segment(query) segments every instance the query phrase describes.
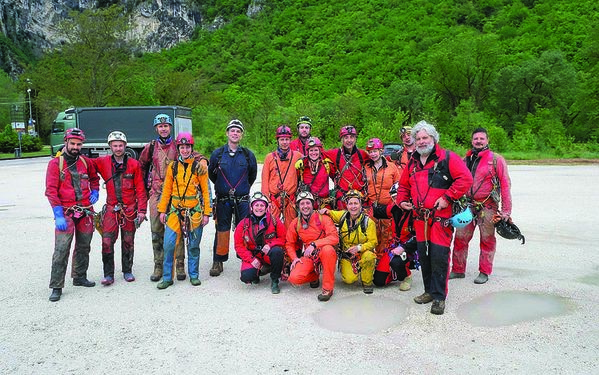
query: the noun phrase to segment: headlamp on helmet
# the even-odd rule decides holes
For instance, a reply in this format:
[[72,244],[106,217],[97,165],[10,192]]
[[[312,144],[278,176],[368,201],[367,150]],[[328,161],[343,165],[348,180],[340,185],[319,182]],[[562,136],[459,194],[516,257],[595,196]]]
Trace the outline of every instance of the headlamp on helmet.
[[299,192],[296,198],[296,204],[299,204],[302,200],[307,199],[311,200],[313,202],[315,201],[314,197],[311,192],[305,191]]
[[182,145],[189,145],[193,146],[194,144],[194,139],[193,137],[190,133],[186,132],[182,132],[180,133],[179,133],[176,139],[176,144],[177,146]]
[[244,126],[243,124],[240,120],[236,119],[232,119],[228,124],[226,129],[227,133],[230,129],[234,128],[238,128],[243,134],[244,130]]
[[169,115],[165,114],[159,114],[155,116],[154,121],[154,127],[155,127],[160,124],[167,124],[172,126],[173,124],[171,119]]
[[378,138],[371,138],[367,143],[367,148],[366,146],[367,151],[375,150],[377,149],[381,150],[384,149],[384,145],[382,141]]
[[364,198],[364,196],[360,191],[353,189],[345,193],[343,197],[343,201],[347,202],[352,198],[357,198],[362,202]]
[[112,131],[108,136],[107,143],[109,144],[113,141],[122,141],[126,143],[127,143],[127,139],[124,133],[120,131]]
[[64,141],[66,141],[69,139],[74,138],[72,139],[77,139],[83,142],[85,141],[85,137],[84,133],[81,129],[77,128],[71,128],[67,130],[66,131],[64,137]]
[[310,128],[312,127],[311,118],[307,116],[303,116],[299,118],[296,125],[297,125],[298,129],[301,124],[306,124],[310,126]]
[[250,198],[250,206],[253,206],[254,203],[258,201],[262,201],[263,202],[268,206],[270,202],[266,195],[259,191],[256,191]]
[[357,136],[357,131],[355,127],[351,125],[346,125],[348,126],[343,126],[340,130],[339,137],[342,138],[347,135],[350,135]]
[[292,137],[292,133],[291,128],[285,125],[282,125],[278,127],[276,131],[276,139],[282,138],[285,137]]

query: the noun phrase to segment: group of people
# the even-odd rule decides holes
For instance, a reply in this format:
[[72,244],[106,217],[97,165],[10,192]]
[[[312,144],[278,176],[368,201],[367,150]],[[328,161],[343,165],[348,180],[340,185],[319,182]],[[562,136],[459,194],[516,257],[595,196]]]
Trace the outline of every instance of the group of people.
[[[192,285],[200,285],[199,271],[200,243],[204,226],[213,218],[216,227],[210,276],[221,276],[229,256],[231,232],[237,257],[241,260],[240,280],[247,284],[258,284],[261,276],[270,275],[272,294],[280,294],[280,280],[287,280],[292,286],[308,283],[312,289],[322,286],[318,301],[328,301],[333,295],[337,267],[345,284],[360,282],[364,293],[371,294],[378,287],[397,281],[401,291],[411,290],[413,269],[421,269],[425,292],[413,299],[418,304],[432,303],[431,314],[444,314],[448,279],[464,278],[469,244],[477,225],[481,235],[478,284],[486,282],[491,273],[496,244],[494,225],[498,220],[511,220],[510,182],[505,159],[489,149],[488,132],[481,127],[472,132],[472,148],[463,159],[439,146],[439,135],[434,126],[424,121],[400,129],[402,149],[386,157],[383,142],[377,138],[368,139],[365,151],[357,148],[357,129],[349,124],[339,129],[340,147],[325,151],[319,139],[311,134],[312,124],[309,116],[300,117],[296,125],[298,137],[294,140],[292,128],[283,124],[276,129],[277,149],[265,156],[260,192],[250,193],[258,172],[256,159],[252,151],[240,145],[245,131],[242,121],[232,119],[226,127],[227,143],[213,152],[209,160],[193,150],[194,140],[190,133],[180,133],[172,140],[172,123],[169,116],[160,114],[153,121],[158,136],[145,147],[138,161],[125,155],[126,135],[115,130],[107,138],[113,155],[92,159],[79,155],[85,135],[77,128],[66,132],[63,154],[49,162],[45,192],[54,211],[56,244],[53,258],[50,301],[57,301],[61,298],[71,241],[75,237],[72,274],[74,285],[95,286],[86,276],[94,220],[102,234],[103,286],[114,283],[114,247],[120,228],[123,278],[129,282],[136,280],[132,272],[134,235],[136,229],[146,217],[148,203],[154,255],[154,271],[150,278],[160,290],[172,286],[174,273],[178,280],[185,280],[185,248],[188,256],[187,270]],[[94,212],[93,205],[99,198],[99,173],[106,188],[107,200],[100,214]],[[453,256],[450,249],[456,227]],[[208,179],[214,184],[214,199]]]

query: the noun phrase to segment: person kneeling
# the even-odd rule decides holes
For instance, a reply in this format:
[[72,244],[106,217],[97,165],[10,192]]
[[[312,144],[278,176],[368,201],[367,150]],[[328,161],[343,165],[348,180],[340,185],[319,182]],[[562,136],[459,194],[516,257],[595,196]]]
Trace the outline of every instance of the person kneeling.
[[376,258],[375,249],[378,243],[375,223],[362,211],[362,204],[363,196],[358,190],[350,190],[342,197],[348,210],[332,210],[324,209],[320,210],[321,213],[329,215],[339,228],[339,234],[341,247],[340,258],[341,258],[339,266],[343,281],[347,284],[354,284],[360,277],[364,293],[369,294],[373,294],[373,277],[375,269]]
[[271,282],[271,293],[276,294],[280,293],[279,281],[283,267],[284,257],[283,246],[285,242],[285,225],[270,213],[268,198],[260,192],[255,192],[250,199],[250,214],[237,225],[234,234],[235,251],[241,260],[241,281],[247,284],[253,283],[258,284],[261,276],[270,272]]

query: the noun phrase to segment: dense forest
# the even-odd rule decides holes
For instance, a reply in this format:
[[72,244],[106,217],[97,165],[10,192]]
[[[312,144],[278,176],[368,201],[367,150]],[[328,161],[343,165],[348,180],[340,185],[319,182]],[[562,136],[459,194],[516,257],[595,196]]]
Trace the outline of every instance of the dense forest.
[[[296,118],[304,114],[313,118],[314,130],[328,146],[336,145],[339,126],[352,123],[360,130],[359,145],[363,147],[368,137],[378,136],[387,142],[398,142],[398,127],[425,119],[438,125],[443,145],[457,149],[468,147],[470,131],[479,125],[489,128],[493,147],[501,152],[537,152],[556,156],[581,157],[599,150],[599,3],[595,0],[487,0],[475,1],[441,0],[303,0],[257,1],[262,10],[250,17],[245,14],[251,1],[233,0],[192,1],[208,18],[220,17],[223,26],[215,30],[198,29],[193,39],[161,53],[141,54],[129,32],[131,26],[125,10],[114,6],[72,15],[74,19],[59,26],[67,41],[62,47],[29,64],[23,76],[34,82],[34,104],[40,115],[42,135],[47,134],[53,116],[68,106],[177,105],[193,107],[195,135],[205,153],[224,142],[224,126],[233,117],[241,119],[247,127],[245,142],[260,154],[274,145],[273,130],[281,123],[295,124]],[[0,86],[6,86],[7,77],[0,77]],[[23,78],[15,87],[26,87]]]

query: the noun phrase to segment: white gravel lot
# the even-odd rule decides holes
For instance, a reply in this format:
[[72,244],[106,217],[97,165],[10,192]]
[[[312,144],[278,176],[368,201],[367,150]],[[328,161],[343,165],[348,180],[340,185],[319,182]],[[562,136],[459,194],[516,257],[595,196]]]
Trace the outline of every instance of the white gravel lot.
[[[44,194],[45,171],[49,158],[0,161],[0,262],[2,273],[0,301],[0,374],[165,374],[186,373],[209,374],[539,374],[598,374],[599,340],[599,166],[510,166],[514,204],[513,217],[526,237],[526,245],[499,238],[494,273],[484,286],[471,283],[478,273],[478,250],[471,248],[466,279],[450,281],[446,312],[442,317],[429,314],[430,305],[419,306],[411,299],[422,292],[421,275],[416,271],[412,290],[401,293],[396,285],[376,290],[372,296],[364,295],[359,286],[344,286],[338,277],[334,297],[326,304],[316,300],[317,291],[307,287],[293,288],[283,281],[281,295],[271,295],[267,277],[260,285],[248,286],[239,282],[239,262],[233,254],[222,276],[213,279],[208,274],[215,225],[210,223],[201,242],[200,287],[192,287],[187,279],[162,292],[149,279],[153,266],[148,222],[138,232],[134,267],[135,283],[126,283],[118,273],[116,283],[108,288],[99,285],[102,273],[100,236],[94,235],[88,276],[98,284],[95,288],[73,287],[68,277],[61,301],[50,304],[48,286],[53,246],[53,223],[51,210]],[[116,256],[118,272],[120,261],[120,247]]]

